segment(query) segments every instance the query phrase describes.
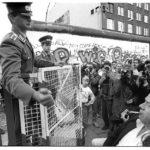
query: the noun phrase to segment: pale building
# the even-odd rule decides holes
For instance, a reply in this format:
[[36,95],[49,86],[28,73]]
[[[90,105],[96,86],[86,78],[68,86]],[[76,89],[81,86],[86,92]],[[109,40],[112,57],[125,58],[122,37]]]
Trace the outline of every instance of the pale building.
[[53,7],[48,11],[47,20],[49,22],[53,22],[58,23],[71,25],[90,28],[96,29],[100,29],[101,27],[100,20],[101,22],[101,12],[99,8],[100,8],[100,3],[55,3]]

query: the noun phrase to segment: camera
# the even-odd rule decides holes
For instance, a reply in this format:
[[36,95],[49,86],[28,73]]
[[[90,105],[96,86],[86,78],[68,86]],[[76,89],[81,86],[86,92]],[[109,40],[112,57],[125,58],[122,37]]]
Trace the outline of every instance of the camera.
[[111,67],[110,69],[110,66],[106,66],[103,68],[107,71],[110,71]]
[[143,85],[145,81],[146,79],[147,81],[146,77],[143,76],[139,78],[140,85]]

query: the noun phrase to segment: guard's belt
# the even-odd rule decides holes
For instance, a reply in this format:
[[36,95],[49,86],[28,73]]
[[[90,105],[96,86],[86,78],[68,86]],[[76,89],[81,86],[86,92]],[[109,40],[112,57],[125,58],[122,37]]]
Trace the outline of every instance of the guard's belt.
[[38,78],[38,73],[22,73],[21,76],[23,79],[32,78]]

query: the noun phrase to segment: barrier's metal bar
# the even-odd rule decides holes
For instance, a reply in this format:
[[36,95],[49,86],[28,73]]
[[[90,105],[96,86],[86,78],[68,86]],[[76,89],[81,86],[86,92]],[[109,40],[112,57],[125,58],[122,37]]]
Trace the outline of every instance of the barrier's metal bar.
[[44,106],[40,104],[40,108],[41,118],[42,132],[42,138],[46,139],[47,135],[46,134],[47,127],[46,126],[46,120],[47,114],[44,113],[46,112]]
[[63,117],[62,118],[62,119],[57,122],[49,131],[49,133],[55,129],[64,119],[70,115],[73,111],[79,107],[79,105],[78,105],[75,107],[70,111]]
[[2,146],[2,138],[0,133],[0,146]]

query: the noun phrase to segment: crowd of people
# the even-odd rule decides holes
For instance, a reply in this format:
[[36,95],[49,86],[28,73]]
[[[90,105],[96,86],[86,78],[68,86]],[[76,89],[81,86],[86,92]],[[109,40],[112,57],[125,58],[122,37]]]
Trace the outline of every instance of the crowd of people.
[[[141,59],[135,58],[137,59],[132,59],[127,62],[126,63],[126,64],[117,66],[117,62],[116,61],[112,62],[106,61],[105,60],[103,64],[96,63],[94,62],[90,64],[85,64],[83,65],[81,70],[82,78],[84,80],[85,76],[89,78],[88,81],[88,85],[95,97],[95,100],[92,105],[93,123],[94,127],[99,127],[98,123],[97,123],[95,118],[96,118],[100,115],[101,115],[104,123],[102,130],[107,130],[108,128],[108,136],[112,134],[114,131],[124,123],[124,118],[123,120],[121,116],[125,113],[128,116],[127,121],[130,118],[135,118],[135,115],[137,118],[137,114],[127,114],[127,112],[131,111],[135,112],[139,112],[139,111],[141,107],[142,103],[144,103],[146,98],[150,92],[150,60],[146,60],[144,63],[139,60]],[[85,107],[85,102],[83,102],[83,106]],[[147,98],[149,102],[149,97]],[[115,136],[117,134],[115,133],[114,133]],[[90,96],[89,94],[89,98],[90,100]],[[95,142],[94,140],[94,144],[95,146]]]

